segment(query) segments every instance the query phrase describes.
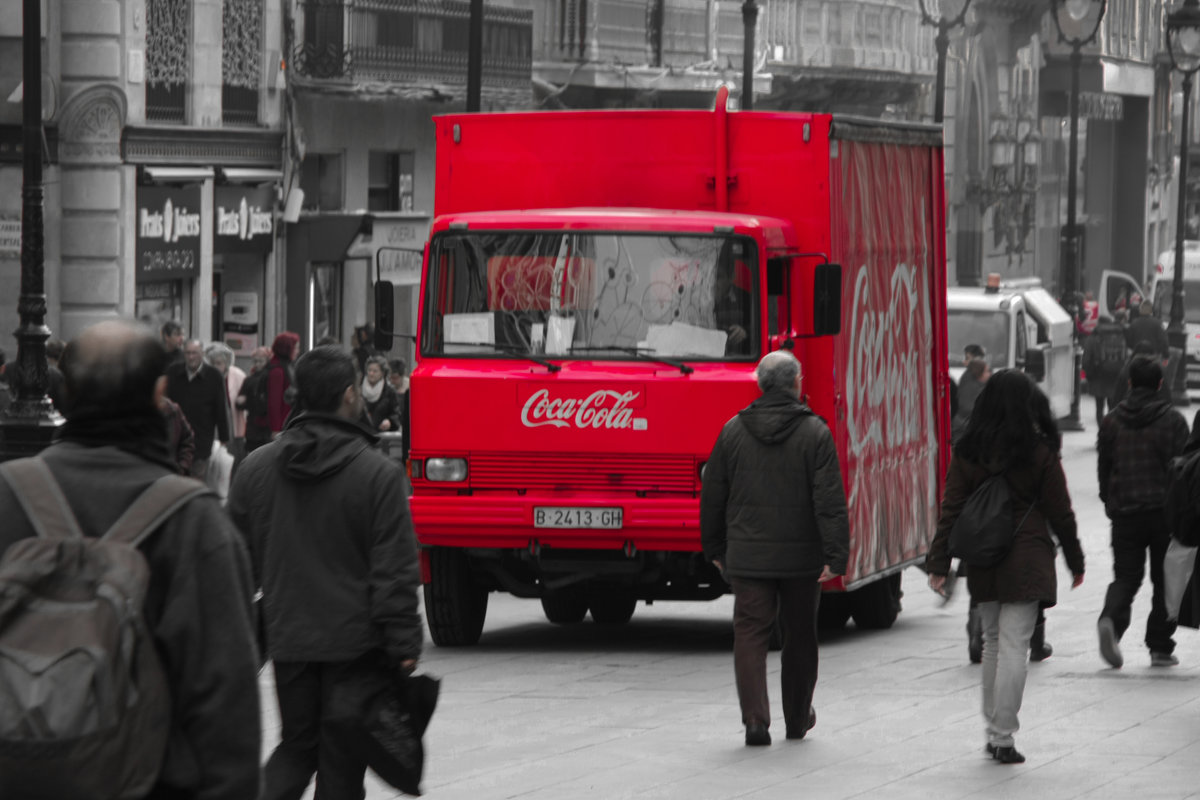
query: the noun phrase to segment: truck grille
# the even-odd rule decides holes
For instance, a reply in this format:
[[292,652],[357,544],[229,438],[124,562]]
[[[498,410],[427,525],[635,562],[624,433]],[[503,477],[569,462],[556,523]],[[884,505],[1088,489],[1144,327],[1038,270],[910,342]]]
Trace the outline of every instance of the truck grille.
[[473,454],[469,460],[469,481],[472,489],[591,490],[627,492],[664,492],[694,494],[698,485],[695,460],[689,456],[664,456],[620,454],[510,454]]

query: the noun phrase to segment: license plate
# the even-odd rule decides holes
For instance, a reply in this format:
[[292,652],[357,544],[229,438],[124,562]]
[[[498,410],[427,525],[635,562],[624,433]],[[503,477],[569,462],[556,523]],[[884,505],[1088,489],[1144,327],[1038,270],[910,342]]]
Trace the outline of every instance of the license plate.
[[619,507],[534,507],[534,527],[539,528],[550,528],[573,529],[579,528],[598,529],[621,529],[623,519],[623,509]]

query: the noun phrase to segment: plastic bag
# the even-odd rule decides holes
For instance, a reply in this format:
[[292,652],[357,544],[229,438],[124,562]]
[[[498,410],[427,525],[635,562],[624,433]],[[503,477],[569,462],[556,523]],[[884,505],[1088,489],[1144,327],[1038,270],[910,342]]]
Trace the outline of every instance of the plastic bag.
[[234,457],[222,442],[214,441],[212,453],[208,464],[206,476],[206,484],[224,501],[227,497],[230,486],[234,461]]
[[1198,547],[1187,547],[1172,536],[1165,554],[1163,567],[1164,579],[1164,598],[1168,620],[1175,620],[1179,617],[1183,599],[1194,569]]

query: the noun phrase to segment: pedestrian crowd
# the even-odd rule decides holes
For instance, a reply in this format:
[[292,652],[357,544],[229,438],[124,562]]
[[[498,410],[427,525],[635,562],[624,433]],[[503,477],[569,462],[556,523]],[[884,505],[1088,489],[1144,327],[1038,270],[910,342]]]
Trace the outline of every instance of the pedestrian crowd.
[[[0,740],[62,740],[64,747],[0,753],[0,797],[178,797],[299,799],[315,776],[317,798],[361,798],[370,757],[359,736],[374,702],[408,703],[424,640],[417,595],[420,577],[404,467],[380,450],[378,433],[405,432],[407,386],[404,365],[373,352],[369,326],[358,329],[349,352],[330,340],[300,355],[298,335],[283,331],[242,370],[227,345],[190,339],[175,322],[154,333],[131,323],[106,321],[56,351],[61,410],[67,418],[61,442],[37,457],[0,465],[0,589],[19,583],[34,601],[17,609],[0,594],[0,614],[44,614],[84,592],[123,603],[88,603],[81,621],[32,636],[33,625],[0,625],[0,646],[38,656],[0,665]],[[804,739],[816,725],[817,616],[822,584],[845,574],[850,546],[847,503],[834,436],[804,400],[802,366],[789,349],[765,355],[754,372],[761,395],[723,425],[706,465],[699,507],[702,551],[733,589],[734,677],[747,746],[771,745],[766,662],[771,639],[779,636],[785,738]],[[1076,588],[1085,578],[1085,564],[1061,456],[1062,438],[1045,394],[1020,370],[992,371],[982,348],[969,346],[954,405],[954,438],[940,515],[925,565],[931,589],[947,596],[963,576],[971,597],[969,655],[979,662],[985,753],[1001,765],[1025,762],[1015,742],[1029,660],[1049,657],[1043,612],[1058,600],[1055,558],[1060,548]],[[1100,495],[1111,522],[1114,575],[1096,623],[1099,654],[1114,669],[1125,664],[1121,644],[1148,559],[1154,598],[1143,636],[1152,667],[1178,665],[1162,570],[1173,533],[1183,540],[1171,490],[1182,457],[1200,460],[1200,414],[1194,430],[1160,394],[1163,380],[1161,353],[1121,358],[1127,390],[1101,419],[1097,441]],[[271,660],[281,723],[280,743],[262,766],[258,670]],[[985,560],[962,541],[1001,536],[1000,554]],[[226,447],[237,460],[231,475],[214,480],[214,461]],[[996,491],[1006,499],[998,512],[979,498]],[[85,650],[96,658],[52,658]],[[1102,319],[1089,336],[1104,336]]]

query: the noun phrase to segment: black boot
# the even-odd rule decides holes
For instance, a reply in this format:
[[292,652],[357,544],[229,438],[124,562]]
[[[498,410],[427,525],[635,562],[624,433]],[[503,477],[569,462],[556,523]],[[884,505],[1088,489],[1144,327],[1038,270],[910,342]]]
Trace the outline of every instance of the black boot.
[[1053,653],[1053,649],[1051,645],[1045,641],[1045,624],[1044,621],[1036,625],[1030,640],[1030,660],[1040,662],[1050,657]]
[[967,625],[968,641],[968,652],[971,663],[981,663],[983,650],[982,625],[977,605],[970,605]]

